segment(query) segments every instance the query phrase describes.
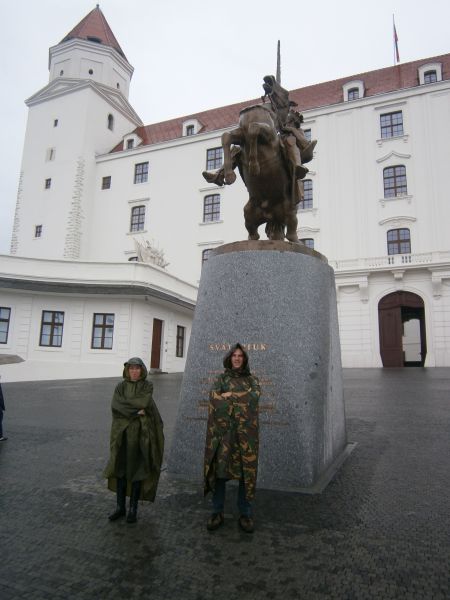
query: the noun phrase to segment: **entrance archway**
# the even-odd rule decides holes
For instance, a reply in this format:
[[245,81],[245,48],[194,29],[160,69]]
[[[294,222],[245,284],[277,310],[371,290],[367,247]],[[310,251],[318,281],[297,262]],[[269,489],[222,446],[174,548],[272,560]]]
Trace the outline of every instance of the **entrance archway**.
[[399,291],[387,295],[380,300],[378,307],[380,343],[380,351],[383,367],[423,366],[426,358],[426,336],[424,302],[421,297],[413,293],[404,291]]

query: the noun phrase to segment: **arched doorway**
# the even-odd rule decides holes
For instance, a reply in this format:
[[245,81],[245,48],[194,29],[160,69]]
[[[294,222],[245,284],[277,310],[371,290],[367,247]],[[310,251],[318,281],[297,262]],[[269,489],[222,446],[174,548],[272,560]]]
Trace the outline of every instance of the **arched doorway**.
[[383,367],[424,366],[426,355],[426,336],[424,302],[421,297],[413,293],[404,291],[399,291],[387,295],[380,300],[378,307],[380,344],[380,351]]

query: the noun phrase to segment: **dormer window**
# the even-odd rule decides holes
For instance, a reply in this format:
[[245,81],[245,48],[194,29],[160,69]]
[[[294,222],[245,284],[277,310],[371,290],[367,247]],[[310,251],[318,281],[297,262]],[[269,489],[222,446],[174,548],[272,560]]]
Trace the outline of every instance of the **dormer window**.
[[364,97],[365,90],[364,86],[364,82],[361,80],[355,80],[347,82],[343,85],[343,95],[344,101],[351,101],[359,99]]
[[195,119],[190,119],[182,123],[182,135],[185,136],[192,136],[196,134],[200,131],[201,127],[201,124]]
[[421,66],[418,68],[419,84],[422,85],[429,84],[441,81],[442,79],[442,63],[429,63]]
[[126,142],[126,148],[128,149],[132,149],[134,146],[134,139],[128,139]]
[[435,70],[431,70],[424,73],[424,83],[426,84],[433,83],[437,81],[437,74]]

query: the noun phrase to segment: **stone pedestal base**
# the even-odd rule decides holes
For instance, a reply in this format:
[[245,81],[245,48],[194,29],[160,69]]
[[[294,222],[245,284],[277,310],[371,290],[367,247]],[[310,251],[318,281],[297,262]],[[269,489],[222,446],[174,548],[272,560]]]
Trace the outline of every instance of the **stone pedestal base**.
[[258,487],[286,490],[317,491],[318,482],[327,478],[334,465],[339,465],[347,450],[342,378],[334,274],[323,256],[300,245],[287,242],[263,241],[248,241],[225,245],[216,249],[212,257],[204,264],[182,388],[180,406],[169,461],[169,471],[174,475],[193,480],[201,480],[209,389],[215,377],[223,371],[222,360],[231,345],[239,341],[248,351],[251,371],[260,379],[262,394],[260,401],[260,445]]

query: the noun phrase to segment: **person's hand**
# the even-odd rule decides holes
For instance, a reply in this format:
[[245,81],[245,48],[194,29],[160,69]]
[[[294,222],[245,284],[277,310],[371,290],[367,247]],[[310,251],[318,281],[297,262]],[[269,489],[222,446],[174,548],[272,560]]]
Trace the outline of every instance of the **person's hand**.
[[140,416],[145,416],[145,411],[146,410],[142,409],[140,410],[139,410],[137,414]]
[[228,398],[232,396],[233,395],[232,392],[226,392],[221,394],[222,398]]

